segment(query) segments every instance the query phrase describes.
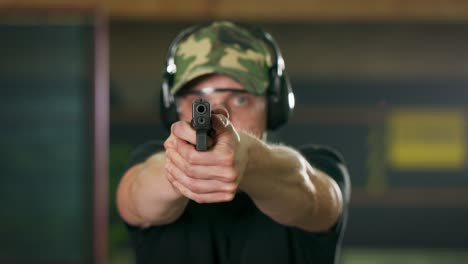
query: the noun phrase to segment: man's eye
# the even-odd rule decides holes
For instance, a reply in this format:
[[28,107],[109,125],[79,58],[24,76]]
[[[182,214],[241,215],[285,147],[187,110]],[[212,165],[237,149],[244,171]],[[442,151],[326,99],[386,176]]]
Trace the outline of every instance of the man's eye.
[[234,103],[237,105],[244,105],[248,103],[248,98],[244,96],[238,96],[234,97]]

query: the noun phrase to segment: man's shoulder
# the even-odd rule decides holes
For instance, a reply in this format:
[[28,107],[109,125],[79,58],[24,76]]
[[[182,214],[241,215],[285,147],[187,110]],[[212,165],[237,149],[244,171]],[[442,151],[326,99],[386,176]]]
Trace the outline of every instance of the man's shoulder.
[[337,163],[345,164],[344,158],[343,157],[341,153],[335,149],[329,146],[322,145],[316,144],[306,144],[298,147],[297,149],[301,154],[305,156],[306,159],[311,159],[311,160],[319,158],[327,158]]

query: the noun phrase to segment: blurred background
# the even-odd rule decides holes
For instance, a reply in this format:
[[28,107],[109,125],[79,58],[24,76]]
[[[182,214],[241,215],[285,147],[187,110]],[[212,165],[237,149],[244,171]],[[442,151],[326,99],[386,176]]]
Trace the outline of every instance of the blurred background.
[[134,263],[127,232],[115,209],[115,190],[129,154],[134,147],[150,139],[165,139],[168,135],[159,122],[158,97],[166,49],[179,31],[195,23],[218,19],[255,23],[273,34],[281,48],[296,97],[296,110],[289,125],[271,134],[271,141],[296,146],[308,143],[328,145],[340,151],[345,157],[353,184],[348,224],[343,243],[341,263],[468,263],[468,169],[467,165],[468,67],[468,1],[443,0],[315,1],[293,0],[204,0],[182,1],[145,0],[125,1],[88,0],[79,2],[69,0],[15,1],[0,0],[0,192],[0,263]]

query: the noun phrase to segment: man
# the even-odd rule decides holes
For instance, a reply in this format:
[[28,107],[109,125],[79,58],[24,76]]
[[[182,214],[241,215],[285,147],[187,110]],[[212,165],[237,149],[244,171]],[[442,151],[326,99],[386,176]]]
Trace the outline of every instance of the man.
[[[163,146],[150,142],[137,149],[131,158],[126,172],[122,178],[117,191],[117,202],[119,213],[128,226],[135,249],[138,263],[321,263],[334,261],[335,246],[339,239],[339,231],[344,219],[345,198],[339,184],[324,171],[342,175],[343,169],[336,155],[320,149],[312,150],[312,162],[290,147],[268,144],[264,141],[269,122],[274,122],[268,111],[272,111],[270,95],[274,75],[282,59],[275,46],[267,43],[270,39],[261,37],[253,31],[228,22],[215,22],[210,24],[194,28],[179,36],[171,47],[167,67],[173,76],[165,76],[166,87],[174,97],[179,121],[174,120],[170,127],[170,134]],[[210,147],[208,151],[195,151],[196,131],[190,126],[192,103],[195,98],[204,98],[210,102],[213,110],[212,119],[214,133],[209,141]],[[283,75],[280,82],[286,82]]]

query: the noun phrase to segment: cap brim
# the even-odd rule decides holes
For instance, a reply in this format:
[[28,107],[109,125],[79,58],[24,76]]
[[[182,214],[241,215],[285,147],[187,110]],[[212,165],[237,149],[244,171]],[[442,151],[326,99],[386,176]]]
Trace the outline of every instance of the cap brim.
[[204,75],[215,73],[217,73],[225,75],[233,79],[239,83],[244,86],[245,89],[249,90],[250,86],[249,85],[242,82],[235,72],[229,70],[222,67],[206,66],[200,66],[195,68],[188,74],[182,79],[173,85],[170,92],[174,95],[188,83],[196,78],[200,77]]
[[214,70],[209,68],[210,67],[202,68],[198,67],[193,70],[182,79],[173,85],[170,91],[172,95],[176,94],[182,87],[192,80],[201,76],[215,72]]

